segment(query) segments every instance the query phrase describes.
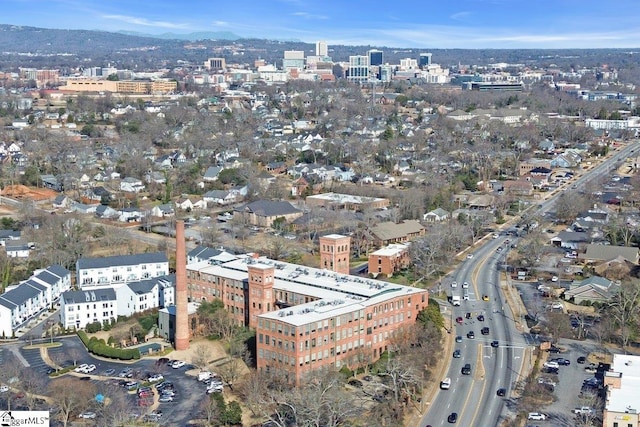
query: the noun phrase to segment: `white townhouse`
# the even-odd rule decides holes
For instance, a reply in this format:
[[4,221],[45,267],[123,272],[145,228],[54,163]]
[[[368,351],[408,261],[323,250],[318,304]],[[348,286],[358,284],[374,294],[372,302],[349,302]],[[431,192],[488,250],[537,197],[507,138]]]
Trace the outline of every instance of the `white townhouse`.
[[157,278],[158,284],[158,296],[159,300],[158,302],[160,307],[165,307],[175,305],[175,280],[176,282],[175,274],[169,274],[171,275],[164,276]]
[[117,305],[117,316],[131,316],[132,314],[142,312],[146,310],[159,307],[159,285],[157,279],[150,279],[129,283],[116,289]]
[[74,291],[67,291],[62,294],[60,302],[60,315],[62,325],[66,328],[74,328],[81,329],[92,323],[99,322],[102,324],[117,319],[117,305],[116,292],[110,288],[98,289]]
[[95,258],[81,258],[76,261],[77,286],[84,290],[89,289],[112,287],[116,288],[127,283],[163,276],[169,274],[169,265],[166,253],[162,252],[157,252],[153,253],[146,253]]
[[59,265],[55,265],[43,270],[37,270],[31,278],[17,285],[12,287],[0,296],[0,336],[9,337],[23,325],[50,307],[52,303],[58,300],[62,292],[70,288],[71,282],[71,273]]

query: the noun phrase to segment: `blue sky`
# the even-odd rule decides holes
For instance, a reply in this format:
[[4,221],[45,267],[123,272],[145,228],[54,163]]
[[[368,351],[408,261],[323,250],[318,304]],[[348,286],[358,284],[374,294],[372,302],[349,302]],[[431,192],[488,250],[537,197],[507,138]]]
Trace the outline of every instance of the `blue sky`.
[[640,47],[640,0],[618,0],[611,2],[600,0],[411,0],[407,1],[359,0],[243,0],[239,1],[205,0],[3,0],[0,23],[62,29],[83,29],[113,31],[123,30],[157,34],[168,32],[183,33],[206,31],[229,31],[239,36],[285,40],[294,39],[312,43],[320,39],[335,44],[422,48],[623,48]]

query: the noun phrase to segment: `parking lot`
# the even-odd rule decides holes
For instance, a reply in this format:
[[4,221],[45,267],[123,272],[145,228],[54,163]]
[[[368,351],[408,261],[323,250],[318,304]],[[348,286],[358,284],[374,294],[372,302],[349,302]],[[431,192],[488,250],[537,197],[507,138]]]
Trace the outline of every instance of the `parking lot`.
[[[63,346],[48,349],[51,358],[61,364],[67,366],[75,361],[77,365],[86,364],[93,364],[97,366],[89,381],[94,382],[100,388],[105,386],[109,382],[117,386],[124,378],[120,380],[114,380],[123,369],[130,368],[134,377],[128,380],[135,380],[142,384],[144,378],[151,374],[162,374],[165,380],[174,384],[175,398],[172,402],[160,403],[159,408],[163,415],[155,420],[161,425],[184,425],[192,418],[196,417],[200,411],[199,406],[206,396],[206,385],[198,382],[196,378],[185,373],[191,366],[187,364],[177,370],[165,364],[157,364],[155,359],[145,359],[132,363],[122,363],[97,359],[91,356],[77,337],[66,337],[58,340]],[[45,387],[52,381],[57,381],[45,374],[48,366],[42,359],[39,349],[27,349],[21,348],[20,353],[35,372],[42,375],[45,381]],[[148,407],[139,407],[135,391],[128,391],[125,387],[118,387],[118,391],[126,395],[131,405],[131,413],[143,416],[151,411]],[[94,377],[93,375],[104,376],[106,371],[111,370],[115,371],[110,378],[104,377]],[[4,355],[5,349],[0,348],[0,358]],[[91,423],[89,419],[84,422]]]

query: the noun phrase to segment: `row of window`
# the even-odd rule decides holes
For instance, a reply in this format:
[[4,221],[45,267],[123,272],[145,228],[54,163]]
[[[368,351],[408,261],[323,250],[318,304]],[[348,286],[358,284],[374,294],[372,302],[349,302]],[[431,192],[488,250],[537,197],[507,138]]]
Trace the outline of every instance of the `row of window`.
[[[124,267],[111,267],[111,272],[116,273]],[[141,264],[143,265],[135,266],[142,270],[147,270],[148,265],[146,264]],[[100,269],[95,272],[99,275],[102,275],[108,268],[104,269]],[[167,265],[161,264],[155,264],[155,268],[157,269],[161,269]],[[127,272],[131,272],[135,270],[133,266],[127,266],[126,269]],[[89,274],[90,270],[82,270],[82,275],[85,276]],[[149,266],[150,270],[152,268],[150,264]]]
[[[92,310],[96,310],[98,305],[95,302],[91,308],[91,304],[84,304],[70,305],[66,306],[66,310],[69,312],[73,312],[75,310],[80,311],[83,307],[88,310],[94,309]],[[104,309],[113,307],[113,302],[108,302],[110,303],[102,303],[102,308]]]

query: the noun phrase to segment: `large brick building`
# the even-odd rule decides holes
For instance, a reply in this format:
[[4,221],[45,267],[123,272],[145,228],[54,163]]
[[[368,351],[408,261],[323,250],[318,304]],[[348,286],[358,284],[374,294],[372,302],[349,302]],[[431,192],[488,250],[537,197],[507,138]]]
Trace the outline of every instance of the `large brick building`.
[[395,273],[409,266],[411,261],[409,254],[409,244],[391,244],[373,252],[369,255],[368,262],[368,272],[376,277],[390,277]]
[[[256,330],[258,370],[279,370],[291,380],[299,382],[305,373],[327,366],[337,368],[346,365],[352,368],[376,360],[386,350],[391,336],[396,332],[414,324],[418,313],[428,305],[428,294],[426,290],[348,275],[325,269],[312,268],[278,261],[246,253],[226,262],[212,260],[187,265],[187,278],[189,297],[191,301],[220,299],[239,324],[246,325]],[[337,245],[345,245],[343,241],[335,238],[323,241],[326,246],[331,240]]]

